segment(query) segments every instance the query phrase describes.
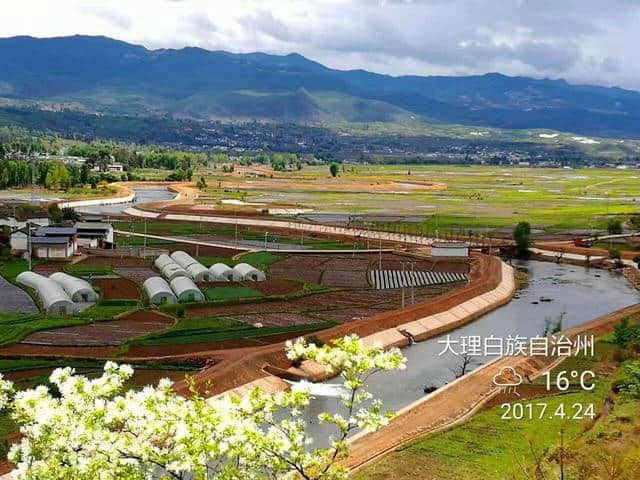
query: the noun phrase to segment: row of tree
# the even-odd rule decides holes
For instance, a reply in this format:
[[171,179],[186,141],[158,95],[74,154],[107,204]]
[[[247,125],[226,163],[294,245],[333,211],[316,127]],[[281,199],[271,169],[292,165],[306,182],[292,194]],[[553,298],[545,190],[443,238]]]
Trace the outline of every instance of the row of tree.
[[39,162],[32,167],[31,163],[25,160],[0,160],[0,188],[19,188],[31,185],[32,177],[35,184],[52,190],[65,189],[77,186],[90,185],[94,187],[101,181],[113,182],[124,179],[112,174],[103,174],[97,175],[92,172],[89,165],[85,164],[81,166],[75,165],[68,166],[60,161],[50,161],[44,160]]

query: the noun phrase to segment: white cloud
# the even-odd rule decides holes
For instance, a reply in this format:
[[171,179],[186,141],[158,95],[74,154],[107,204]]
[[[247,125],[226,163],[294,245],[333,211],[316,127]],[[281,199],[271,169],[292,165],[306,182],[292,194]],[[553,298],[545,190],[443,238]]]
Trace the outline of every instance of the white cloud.
[[191,46],[240,52],[299,53],[335,68],[363,68],[388,74],[469,74],[496,71],[508,74],[566,78],[571,81],[616,85],[640,89],[640,61],[635,37],[640,18],[640,4],[630,0],[568,0],[561,2],[546,0],[184,0],[59,0],[23,0],[19,2],[3,2],[0,29],[3,36],[28,35],[43,37],[77,34],[104,35],[155,48],[176,48]]

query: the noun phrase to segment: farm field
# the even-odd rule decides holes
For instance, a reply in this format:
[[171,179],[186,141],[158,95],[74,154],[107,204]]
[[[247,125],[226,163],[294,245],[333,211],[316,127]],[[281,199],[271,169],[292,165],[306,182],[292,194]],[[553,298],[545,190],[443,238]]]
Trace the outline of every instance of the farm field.
[[25,344],[57,346],[88,346],[92,345],[107,346],[119,345],[130,339],[142,336],[169,328],[174,322],[172,318],[155,312],[147,311],[138,311],[114,320],[98,322],[87,325],[53,329],[55,330],[42,330],[27,337],[21,342]]
[[[398,220],[424,231],[470,230],[483,233],[499,233],[522,220],[528,221],[536,228],[551,232],[573,229],[605,228],[608,216],[619,215],[625,218],[640,211],[640,174],[639,170],[595,169],[556,169],[491,166],[345,165],[338,179],[334,179],[339,188],[332,189],[323,186],[331,182],[327,167],[306,167],[298,172],[276,173],[274,179],[234,179],[234,189],[208,189],[207,196],[211,204],[220,206],[220,202],[242,192],[242,202],[270,205],[284,203],[313,210],[311,217],[317,214],[334,214],[333,219],[346,223],[364,215],[367,222],[384,225]],[[416,182],[434,182],[446,184],[446,189],[413,191],[400,188],[387,191],[346,191],[342,186],[351,182],[356,186],[362,182],[378,183],[397,182],[401,185]],[[218,174],[208,177],[208,184],[213,185],[228,178]],[[320,180],[324,183],[322,188],[315,188],[314,183]]]

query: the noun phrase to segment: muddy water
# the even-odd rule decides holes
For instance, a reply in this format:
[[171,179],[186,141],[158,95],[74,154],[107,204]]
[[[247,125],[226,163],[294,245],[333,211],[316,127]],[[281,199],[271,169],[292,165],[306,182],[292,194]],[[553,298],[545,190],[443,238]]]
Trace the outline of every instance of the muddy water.
[[131,188],[135,191],[136,199],[132,202],[112,205],[100,206],[94,206],[80,207],[76,209],[78,212],[90,214],[105,215],[111,215],[120,214],[133,205],[137,205],[152,202],[167,200],[171,199],[175,197],[175,193],[171,192],[165,187],[160,186],[160,187],[155,186],[153,187],[137,187]]
[[[630,287],[622,276],[597,269],[588,269],[581,267],[534,261],[520,261],[513,263],[515,267],[527,271],[530,275],[530,281],[510,303],[486,315],[472,323],[449,333],[452,340],[458,340],[462,337],[479,335],[485,338],[492,335],[502,338],[518,335],[529,338],[543,333],[545,328],[545,318],[557,318],[563,314],[563,328],[577,326],[602,315],[636,303],[640,300],[638,292]],[[397,410],[423,397],[425,385],[441,386],[455,378],[452,371],[459,362],[459,358],[450,353],[439,355],[443,348],[441,341],[446,338],[447,334],[410,346],[402,351],[408,360],[406,371],[375,375],[370,379],[369,388],[376,398],[381,398],[388,409]],[[305,414],[306,419],[312,423],[310,430],[312,437],[322,442],[333,432],[318,424],[317,414],[324,411],[336,411],[338,404],[337,398],[319,398],[314,400],[309,410]],[[473,369],[496,357],[474,357]],[[333,379],[327,383],[340,383],[340,379]],[[553,300],[541,303],[540,298]]]

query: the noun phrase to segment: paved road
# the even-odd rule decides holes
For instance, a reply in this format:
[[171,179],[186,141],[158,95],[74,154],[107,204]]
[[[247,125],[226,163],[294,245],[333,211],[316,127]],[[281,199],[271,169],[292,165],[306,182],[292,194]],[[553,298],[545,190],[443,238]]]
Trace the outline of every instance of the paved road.
[[[276,248],[270,247],[266,248],[260,247],[252,247],[240,244],[236,246],[231,242],[211,242],[199,240],[195,240],[188,238],[177,236],[164,236],[140,233],[136,233],[120,230],[114,230],[118,234],[149,238],[175,242],[180,243],[214,247],[223,248],[230,248],[238,250],[251,251],[261,251],[285,253],[377,253],[381,251],[380,249],[327,249],[323,250],[319,249],[298,249]],[[383,248],[381,252],[392,252],[394,249]]]
[[[365,229],[361,228],[316,224],[282,220],[270,220],[250,218],[244,218],[221,216],[204,216],[184,214],[162,214],[153,212],[143,211],[136,208],[128,208],[125,213],[132,216],[155,219],[162,215],[162,219],[178,221],[200,222],[246,226],[260,227],[267,229],[282,229],[349,237],[367,239],[377,241],[394,242],[424,246],[430,246],[437,241],[446,242],[451,240],[400,233]],[[493,240],[495,246],[511,242]],[[479,244],[488,246],[488,239]]]
[[28,293],[22,289],[10,283],[0,275],[0,298],[2,298],[2,311],[5,312],[32,313],[38,312],[38,309],[34,301]]

